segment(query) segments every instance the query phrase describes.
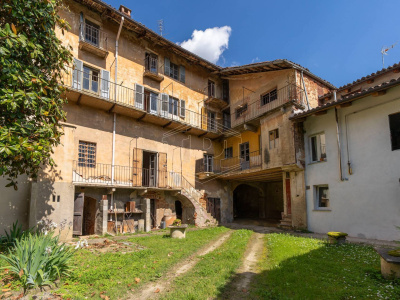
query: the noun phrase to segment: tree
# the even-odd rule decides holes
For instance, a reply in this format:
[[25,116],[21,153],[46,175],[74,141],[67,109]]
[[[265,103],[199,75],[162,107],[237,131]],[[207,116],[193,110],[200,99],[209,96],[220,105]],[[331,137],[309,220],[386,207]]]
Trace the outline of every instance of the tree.
[[62,97],[64,90],[62,83],[62,75],[72,58],[69,48],[65,47],[57,37],[55,31],[57,25],[63,31],[68,29],[68,24],[57,14],[62,5],[62,0],[3,0],[0,6],[0,176],[4,176],[10,181],[6,186],[12,186],[17,189],[17,177],[22,174],[26,174],[30,177],[35,178],[42,167],[47,164],[54,166],[54,162],[51,157],[53,147],[59,145],[62,129],[60,122],[64,121],[66,116],[63,107],[65,101]]

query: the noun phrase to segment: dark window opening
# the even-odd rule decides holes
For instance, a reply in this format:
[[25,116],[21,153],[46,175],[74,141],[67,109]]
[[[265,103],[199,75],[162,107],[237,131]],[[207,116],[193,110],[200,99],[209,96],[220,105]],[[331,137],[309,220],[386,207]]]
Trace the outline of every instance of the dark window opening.
[[213,98],[215,97],[215,83],[213,81],[209,80],[208,81],[208,97]]
[[275,89],[261,96],[261,106],[265,105],[275,100],[277,100],[277,89]]
[[234,157],[233,156],[233,147],[228,147],[230,148],[226,148],[225,151],[225,159],[230,158]]
[[204,171],[207,172],[213,172],[213,155],[206,154],[205,153],[203,157]]
[[247,104],[247,103],[241,107],[237,108],[236,111],[236,118],[238,118],[244,115],[244,114],[247,110],[248,105]]
[[173,63],[170,63],[170,77],[172,77],[174,79],[178,80],[179,76],[179,66]]
[[397,114],[389,115],[389,119],[390,133],[391,137],[392,151],[400,149],[400,113],[395,113]]
[[85,20],[85,41],[96,46],[99,46],[99,33],[100,27],[92,22]]
[[154,73],[158,73],[158,59],[157,55],[156,55],[152,53],[146,53],[145,60],[145,70]]

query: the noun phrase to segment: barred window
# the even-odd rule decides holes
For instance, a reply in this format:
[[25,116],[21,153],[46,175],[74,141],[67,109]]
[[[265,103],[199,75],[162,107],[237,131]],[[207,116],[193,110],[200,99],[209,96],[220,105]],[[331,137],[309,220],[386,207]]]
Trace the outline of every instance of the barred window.
[[95,167],[96,161],[96,144],[94,143],[87,142],[83,141],[79,141],[78,158],[78,165],[80,166],[91,167]]

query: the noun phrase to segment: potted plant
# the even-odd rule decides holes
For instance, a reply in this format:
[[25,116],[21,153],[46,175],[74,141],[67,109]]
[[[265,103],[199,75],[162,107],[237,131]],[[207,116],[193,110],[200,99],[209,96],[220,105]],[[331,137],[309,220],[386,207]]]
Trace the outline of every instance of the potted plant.
[[169,226],[170,230],[170,234],[171,238],[185,238],[186,236],[186,230],[188,226],[187,224],[182,224],[182,221],[179,219],[175,219],[171,226]]
[[346,241],[346,236],[349,234],[342,232],[329,232],[327,233],[328,237],[328,240],[330,244],[339,244],[337,245],[344,244]]

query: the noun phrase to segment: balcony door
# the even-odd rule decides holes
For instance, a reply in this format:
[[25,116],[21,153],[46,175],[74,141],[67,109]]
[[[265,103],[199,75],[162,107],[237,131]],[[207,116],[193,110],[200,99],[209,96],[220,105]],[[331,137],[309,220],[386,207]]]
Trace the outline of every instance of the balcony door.
[[240,144],[240,160],[241,170],[249,169],[250,167],[250,162],[249,147],[249,143],[247,142],[245,143]]
[[142,180],[142,184],[143,186],[154,187],[156,186],[157,176],[157,153],[151,152],[143,151],[143,159]]

